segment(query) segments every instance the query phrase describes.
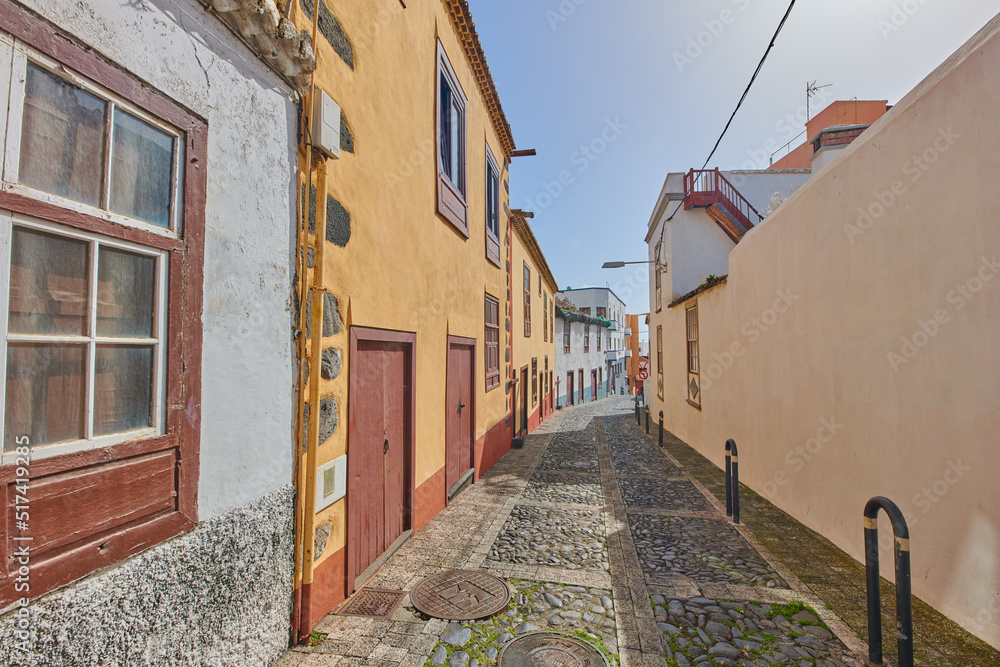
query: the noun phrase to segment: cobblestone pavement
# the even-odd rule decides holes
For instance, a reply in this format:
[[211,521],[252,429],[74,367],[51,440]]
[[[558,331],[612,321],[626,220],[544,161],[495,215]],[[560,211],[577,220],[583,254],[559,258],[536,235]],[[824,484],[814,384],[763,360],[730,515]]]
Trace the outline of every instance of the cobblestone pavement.
[[280,667],[350,665],[492,667],[503,644],[520,634],[540,630],[569,632],[603,650],[613,666],[646,667],[805,665],[856,667],[863,664],[864,645],[802,583],[769,556],[744,526],[732,527],[717,500],[635,424],[632,399],[616,397],[557,412],[528,437],[523,449],[512,451],[398,550],[367,586],[408,591],[422,578],[449,569],[481,570],[506,579],[513,594],[507,609],[484,621],[455,623],[420,616],[407,597],[389,620],[329,615],[317,625],[317,646],[292,648],[277,663]]

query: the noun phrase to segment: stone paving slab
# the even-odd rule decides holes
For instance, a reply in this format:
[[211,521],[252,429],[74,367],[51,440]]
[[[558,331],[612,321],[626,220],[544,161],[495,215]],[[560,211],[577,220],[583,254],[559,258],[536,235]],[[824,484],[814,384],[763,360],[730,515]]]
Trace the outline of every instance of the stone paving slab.
[[694,485],[687,481],[669,481],[653,478],[620,478],[618,482],[624,504],[628,507],[655,508],[691,512],[711,512],[713,507]]
[[709,519],[667,516],[629,515],[629,521],[642,567],[648,579],[653,582],[665,575],[681,575],[702,582],[742,583],[769,587],[787,587],[786,583],[740,534],[722,519]]
[[679,667],[695,665],[780,665],[784,666],[813,665],[825,667],[861,667],[861,663],[821,620],[817,612],[799,601],[781,605],[749,601],[717,600],[700,597],[689,598],[653,595],[651,599],[657,626],[662,635],[667,659]]
[[603,505],[603,496],[601,490],[600,480],[590,476],[552,473],[547,471],[538,471],[531,478],[523,494],[523,499],[551,502],[558,502],[599,506]]
[[566,569],[608,570],[609,566],[604,526],[603,512],[556,509],[527,505],[517,505],[494,545],[490,556],[490,560],[537,565],[549,565],[560,566]]

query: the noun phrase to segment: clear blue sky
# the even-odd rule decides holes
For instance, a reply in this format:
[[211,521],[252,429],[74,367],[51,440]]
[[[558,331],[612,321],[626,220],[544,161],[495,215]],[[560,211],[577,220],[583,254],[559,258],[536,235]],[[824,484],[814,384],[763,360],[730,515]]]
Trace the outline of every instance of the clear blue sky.
[[[468,0],[518,148],[536,148],[539,156],[515,159],[511,168],[511,207],[536,211],[532,225],[561,288],[609,284],[634,313],[648,311],[647,270],[643,264],[618,270],[601,270],[604,260],[645,260],[644,236],[649,217],[667,172],[702,166],[787,7],[785,0]],[[710,166],[733,168],[767,164],[765,144],[781,145],[803,129],[806,81],[835,85],[825,91],[832,99],[885,99],[895,103],[994,16],[1000,7],[990,0],[799,0],[756,84]]]

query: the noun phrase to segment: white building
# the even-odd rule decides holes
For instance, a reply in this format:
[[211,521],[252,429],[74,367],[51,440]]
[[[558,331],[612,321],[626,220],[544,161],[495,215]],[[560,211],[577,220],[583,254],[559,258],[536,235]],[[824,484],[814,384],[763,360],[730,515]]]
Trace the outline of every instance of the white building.
[[[269,664],[288,646],[293,584],[294,324],[293,299],[297,127],[296,80],[315,67],[311,46],[267,0],[231,19],[245,34],[239,36],[196,0],[0,1],[0,76],[3,92],[4,198],[0,216],[0,273],[11,278],[0,291],[0,322],[5,370],[1,480],[5,487],[24,475],[29,514],[0,541],[0,560],[30,567],[22,582],[12,566],[0,578],[0,664],[62,665]],[[263,43],[270,67],[247,45]],[[27,556],[13,553],[21,543],[31,545]]]
[[665,305],[702,285],[712,276],[720,277],[728,274],[729,254],[743,236],[766,216],[776,194],[778,201],[786,199],[812,175],[810,169],[734,171],[707,170],[703,172],[670,173],[665,180],[649,223],[645,241],[649,247],[649,260],[659,262],[660,272],[654,270],[655,264],[650,264],[651,311],[657,312]]
[[[573,304],[581,313],[608,320],[610,324],[606,331],[602,345],[605,386],[606,393],[619,394],[627,392],[627,376],[625,360],[630,354],[625,345],[625,336],[629,334],[626,325],[626,305],[610,288],[592,288],[570,289],[558,293],[556,297],[564,299]],[[557,337],[557,352],[559,342]]]
[[606,359],[606,347],[609,334],[607,320],[591,315],[555,308],[554,340],[556,349],[555,360],[555,383],[556,407],[560,408],[598,400],[607,396],[611,385],[607,374],[609,365]]

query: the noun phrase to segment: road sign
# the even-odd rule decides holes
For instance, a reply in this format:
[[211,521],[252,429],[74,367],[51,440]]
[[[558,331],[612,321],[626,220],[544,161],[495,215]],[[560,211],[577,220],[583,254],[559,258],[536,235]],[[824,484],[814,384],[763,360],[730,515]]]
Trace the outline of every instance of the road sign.
[[638,375],[638,378],[643,381],[648,380],[649,378],[649,374],[648,369],[641,369]]
[[639,372],[646,372],[648,379],[649,361],[647,360],[639,360]]

